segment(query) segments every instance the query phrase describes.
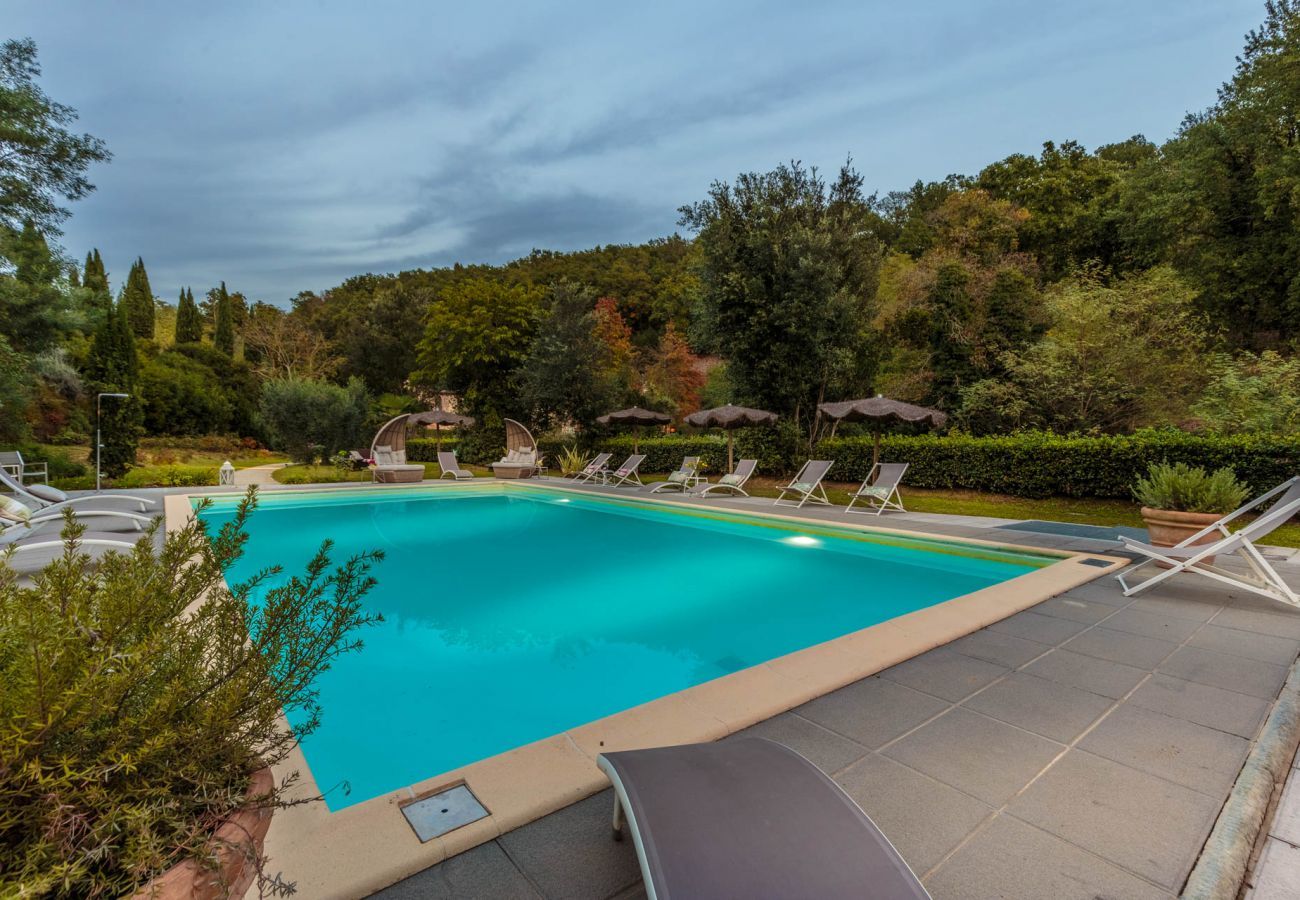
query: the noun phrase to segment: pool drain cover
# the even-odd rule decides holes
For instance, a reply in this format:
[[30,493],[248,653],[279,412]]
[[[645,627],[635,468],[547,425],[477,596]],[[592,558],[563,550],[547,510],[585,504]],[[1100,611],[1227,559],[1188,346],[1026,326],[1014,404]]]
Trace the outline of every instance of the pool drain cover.
[[486,817],[489,813],[466,786],[462,784],[402,806],[402,812],[420,840],[424,842]]
[[1080,560],[1081,564],[1097,567],[1107,567],[1111,565],[1111,561],[1089,557]]

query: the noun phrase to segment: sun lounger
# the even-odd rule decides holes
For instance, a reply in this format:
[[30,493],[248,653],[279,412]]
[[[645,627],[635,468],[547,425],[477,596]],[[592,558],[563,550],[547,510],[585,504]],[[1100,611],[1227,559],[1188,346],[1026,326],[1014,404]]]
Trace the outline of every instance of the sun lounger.
[[698,472],[700,457],[696,456],[685,456],[681,467],[668,475],[666,481],[656,482],[647,486],[650,493],[656,493],[670,491],[685,492],[699,480]]
[[764,738],[745,738],[714,743],[606,753],[598,756],[597,765],[608,775],[615,791],[614,836],[620,840],[625,826],[632,834],[648,899],[709,898],[855,900],[929,900],[928,892],[884,834],[836,783],[797,752]]
[[473,473],[459,467],[458,461],[454,453],[447,451],[441,451],[437,453],[437,458],[441,471],[440,479],[450,477],[456,480],[474,479]]
[[[905,511],[898,488],[909,464],[885,463],[876,463],[867,478],[850,499],[846,512],[872,513],[878,515],[887,509]],[[854,505],[859,499],[865,503],[865,508],[854,510]]]
[[642,486],[638,473],[639,466],[645,460],[645,455],[635,454],[631,456],[616,470],[603,470],[603,474],[605,483],[615,487],[630,483]]
[[26,505],[40,512],[60,512],[63,508],[89,505],[96,506],[119,503],[136,506],[139,511],[145,511],[152,502],[139,496],[110,493],[102,493],[80,496],[74,498],[62,491],[46,484],[22,484],[6,471],[0,468],[0,485],[14,493],[16,497]]
[[743,487],[756,471],[757,461],[752,459],[741,459],[733,472],[722,476],[717,483],[705,485],[694,492],[698,496],[708,496],[715,492],[722,492],[744,496],[749,496]]
[[[1210,525],[1173,547],[1158,547],[1121,536],[1125,550],[1138,554],[1145,558],[1115,575],[1127,596],[1131,596],[1182,573],[1196,574],[1231,587],[1255,593],[1292,606],[1300,606],[1300,597],[1282,578],[1255,544],[1300,512],[1300,476],[1292,478]],[[1275,498],[1268,510],[1235,532],[1228,531],[1227,524]],[[1246,572],[1228,570],[1217,564],[1215,557],[1235,555],[1246,564]],[[1163,570],[1131,586],[1128,581],[1132,574],[1150,564],[1163,565]],[[1208,543],[1196,542],[1216,532],[1220,537]]]
[[[834,461],[818,460],[808,460],[790,483],[781,487],[774,505],[801,507],[806,503],[811,502],[830,506],[830,502],[821,483]],[[787,493],[791,493],[798,497],[798,502],[784,498]]]
[[70,509],[77,520],[93,519],[104,519],[130,523],[135,530],[140,530],[153,521],[153,517],[121,510],[99,509],[75,509],[71,507],[34,509],[15,497],[0,494],[0,539],[12,533],[22,534],[52,523],[61,523],[64,518],[64,512]]
[[611,453],[600,453],[595,457],[580,471],[572,475],[573,483],[584,483],[591,480],[600,478],[605,467],[612,455]]

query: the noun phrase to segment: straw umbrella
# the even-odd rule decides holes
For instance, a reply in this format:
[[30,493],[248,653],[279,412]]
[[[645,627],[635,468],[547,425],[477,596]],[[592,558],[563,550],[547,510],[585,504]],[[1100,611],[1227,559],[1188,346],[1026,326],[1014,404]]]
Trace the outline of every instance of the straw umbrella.
[[471,417],[438,409],[434,409],[426,412],[413,415],[410,420],[414,424],[435,426],[437,445],[437,450],[441,452],[441,427],[444,425],[460,427],[468,427],[474,424],[475,420]]
[[685,423],[694,427],[707,428],[721,428],[727,430],[728,450],[728,471],[734,471],[733,452],[733,431],[738,428],[775,423],[777,417],[775,413],[728,404],[724,406],[692,413],[684,419]]
[[602,425],[629,425],[634,426],[634,453],[639,452],[639,434],[640,426],[647,425],[668,425],[671,421],[671,417],[666,414],[637,407],[615,411],[598,417],[596,421]]
[[940,411],[903,402],[878,395],[872,398],[823,404],[818,405],[819,411],[837,422],[844,421],[863,421],[872,423],[874,436],[873,467],[879,460],[881,433],[884,426],[903,423],[928,425],[937,428],[941,427],[947,422],[947,415]]

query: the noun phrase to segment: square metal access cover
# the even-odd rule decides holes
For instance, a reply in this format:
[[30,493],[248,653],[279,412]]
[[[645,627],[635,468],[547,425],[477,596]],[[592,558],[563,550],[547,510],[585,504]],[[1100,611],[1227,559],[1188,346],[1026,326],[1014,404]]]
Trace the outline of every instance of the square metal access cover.
[[490,815],[465,784],[461,784],[444,791],[412,802],[402,807],[403,814],[422,843]]
[[1107,567],[1111,565],[1111,562],[1103,559],[1089,558],[1080,559],[1081,564],[1097,567]]

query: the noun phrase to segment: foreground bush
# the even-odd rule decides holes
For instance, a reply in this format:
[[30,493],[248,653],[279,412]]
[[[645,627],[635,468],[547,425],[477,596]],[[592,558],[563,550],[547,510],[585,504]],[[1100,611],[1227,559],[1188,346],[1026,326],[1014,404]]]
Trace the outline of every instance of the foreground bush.
[[[24,588],[8,565],[0,562],[0,855],[0,896],[122,897],[184,857],[204,857],[213,827],[243,804],[251,772],[284,758],[297,740],[314,730],[321,715],[311,685],[338,655],[361,647],[354,631],[376,619],[362,609],[362,599],[374,584],[368,570],[380,554],[360,555],[331,571],[327,543],[301,575],[267,591],[264,601],[250,606],[250,596],[276,569],[228,589],[222,575],[243,553],[246,519],[256,502],[251,489],[234,519],[211,538],[199,521],[167,536],[161,551],[147,538],[128,554],[110,554],[93,563],[76,546],[81,529],[69,518],[66,551]],[[292,775],[261,800],[269,806],[283,806]],[[282,710],[299,724],[292,734],[283,723]]]

